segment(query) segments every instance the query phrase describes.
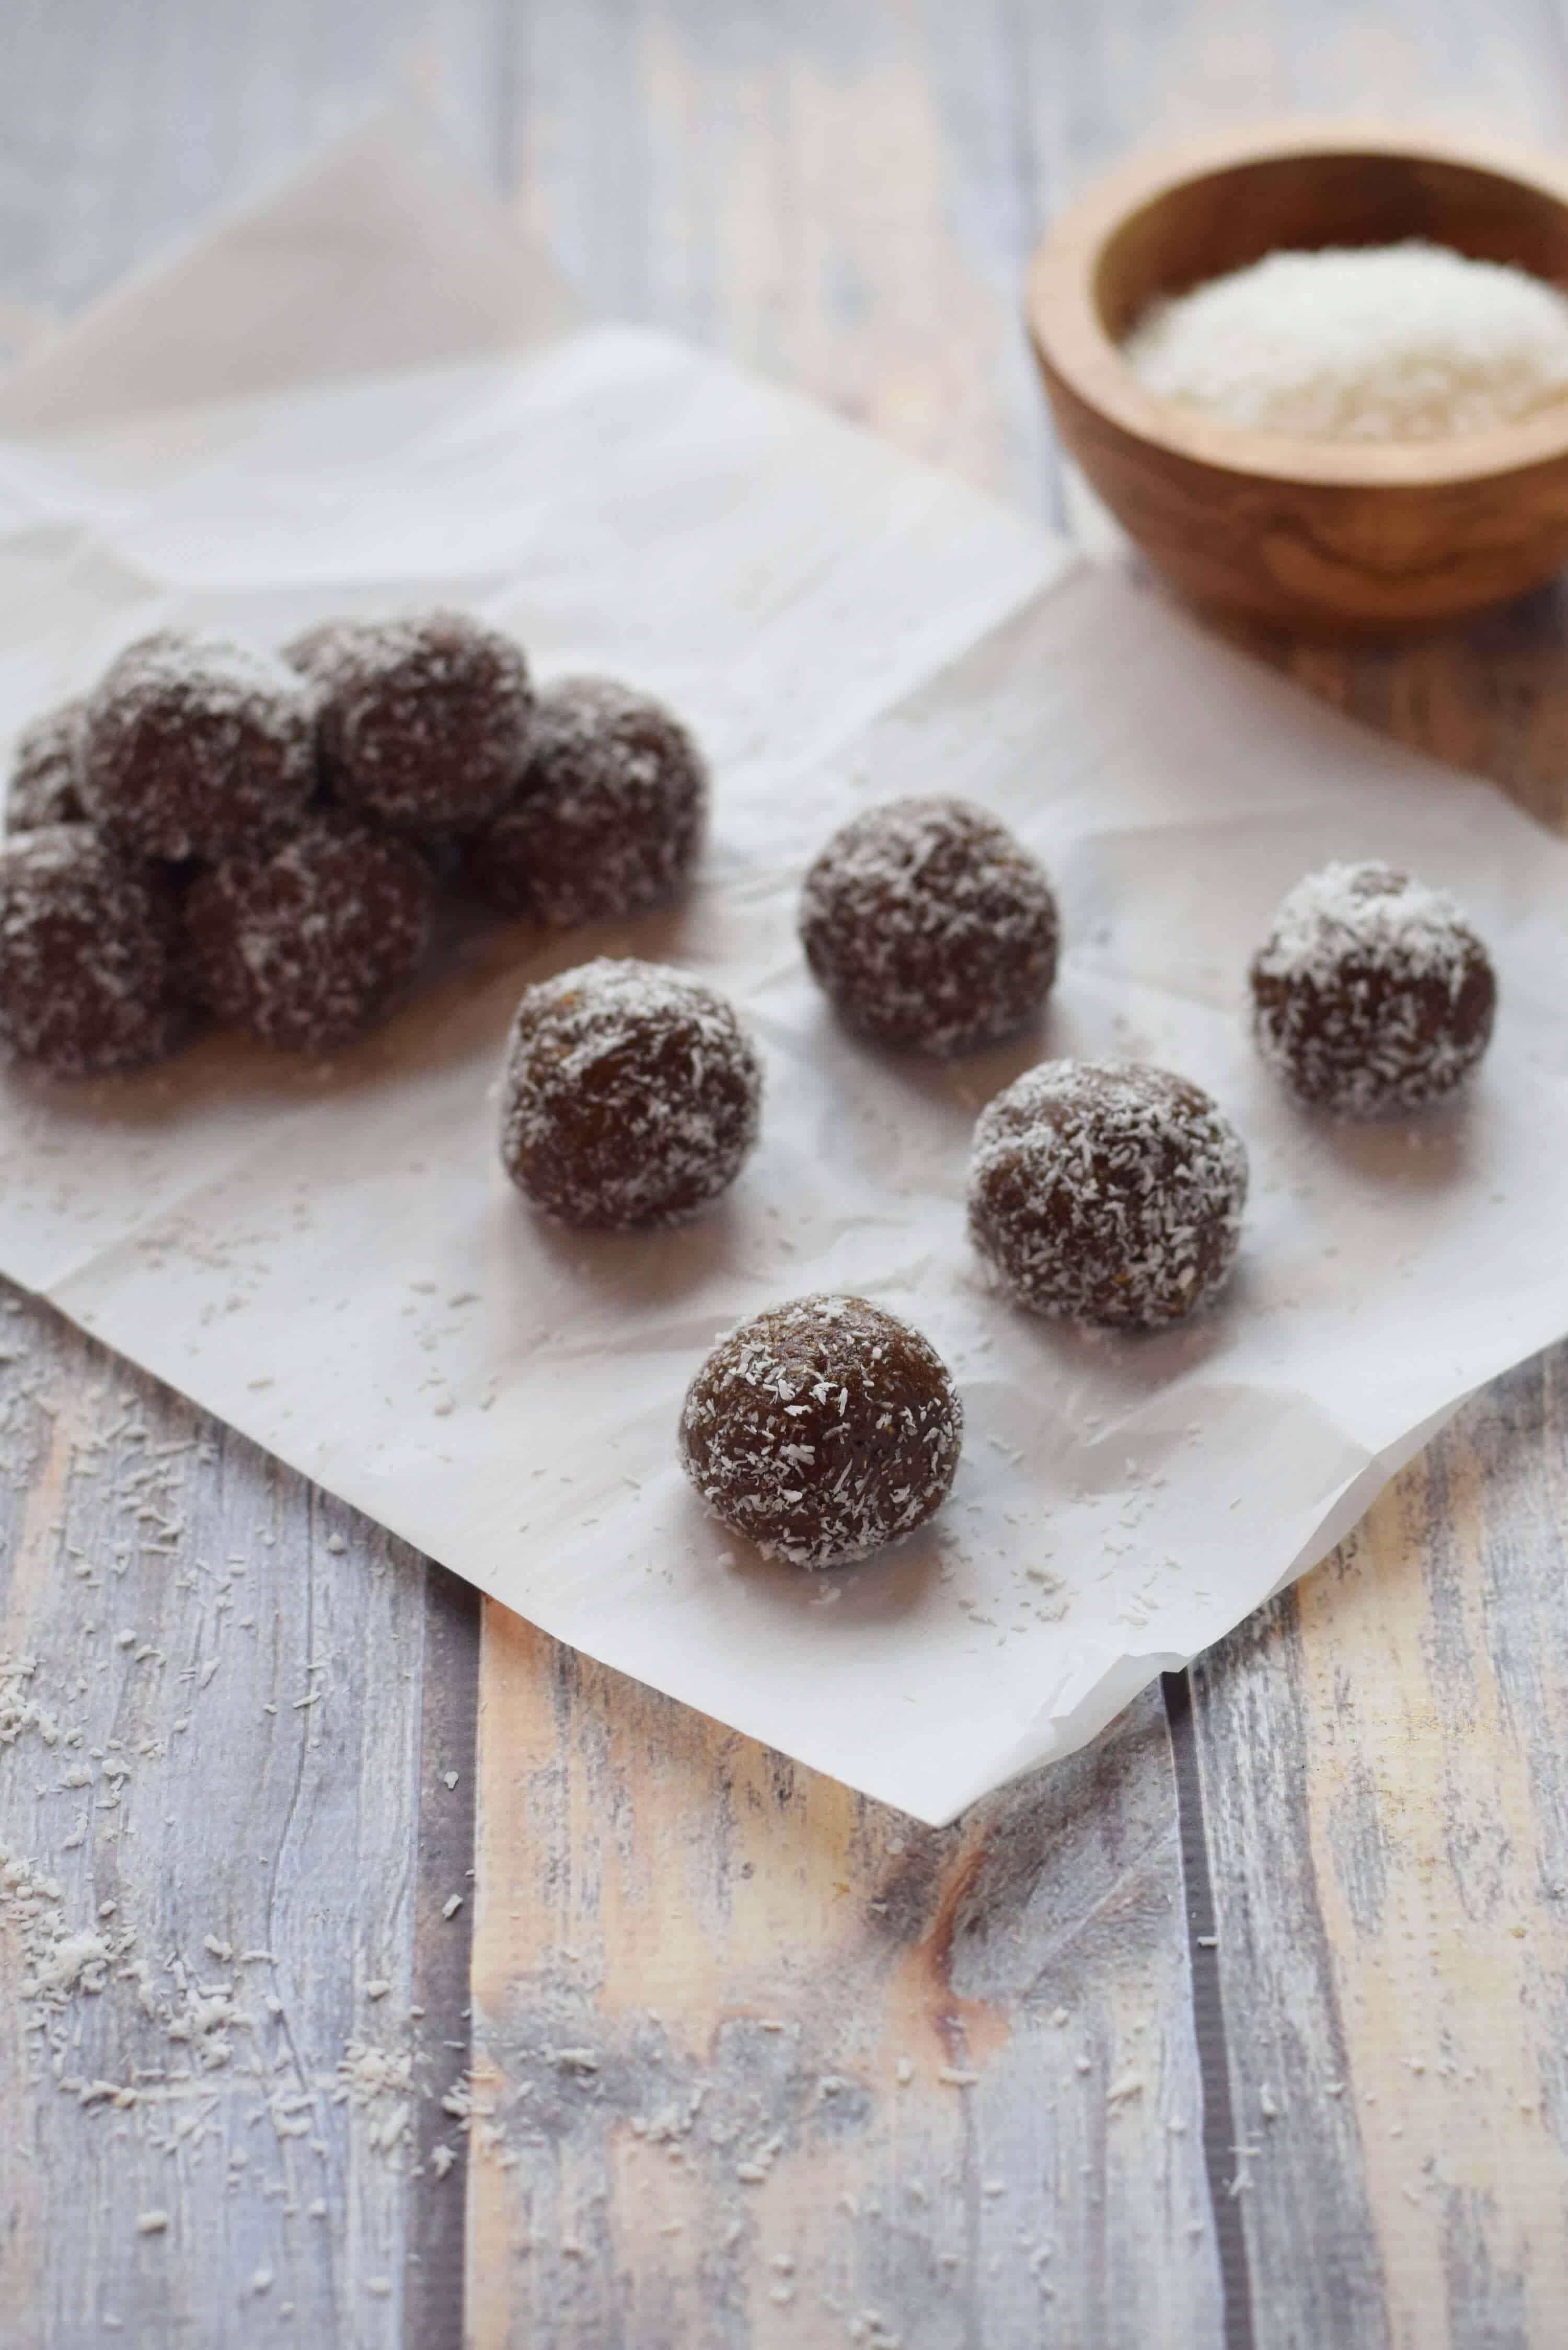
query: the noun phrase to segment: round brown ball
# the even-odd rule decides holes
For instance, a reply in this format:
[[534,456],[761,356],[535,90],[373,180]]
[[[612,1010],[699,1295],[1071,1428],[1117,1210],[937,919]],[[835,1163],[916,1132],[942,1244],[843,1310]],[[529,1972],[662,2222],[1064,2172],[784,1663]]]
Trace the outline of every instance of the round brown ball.
[[809,1569],[849,1564],[928,1522],[951,1489],[961,1450],[962,1404],[946,1367],[922,1334],[862,1297],[818,1295],[772,1308],[740,1325],[719,1342],[690,1385],[678,1433],[682,1465],[700,1495],[722,1522],[770,1556]]
[[630,1230],[676,1222],[695,1213],[729,1187],[757,1138],[763,1076],[753,1047],[727,1001],[675,970],[635,960],[600,959],[538,983],[524,993],[513,1028],[503,1082],[500,1150],[508,1176],[535,1205],[563,1223],[580,1228]]
[[394,827],[420,832],[458,831],[483,824],[514,790],[527,754],[533,718],[533,698],[524,653],[514,640],[460,612],[439,611],[375,622],[343,620],[321,624],[293,642],[285,654],[316,688],[324,773],[339,802]]
[[1053,1060],[1028,1070],[988,1105],[976,1124],[967,1196],[971,1235],[978,1250],[1018,1303],[1040,1314],[1116,1326],[1155,1328],[1182,1319],[1204,1306],[1225,1283],[1237,1253],[1248,1186],[1248,1155],[1239,1134],[1207,1094],[1190,1081],[1147,1065]]
[[1497,1000],[1497,980],[1488,951],[1451,898],[1383,863],[1333,864],[1303,879],[1282,902],[1270,937],[1252,959],[1250,973],[1254,1035],[1262,1055],[1300,1100],[1342,1116],[1365,1118],[1416,1108],[1449,1094],[1479,1062],[1491,1035]]
[[28,830],[0,850],[0,1055],[76,1077],[130,1068],[161,1058],[176,1045],[187,1024],[178,951],[178,901],[172,885],[154,869],[127,867],[87,825],[56,825]]
[[340,647],[351,641],[353,631],[368,624],[334,618],[318,623],[296,635],[281,649],[281,659],[317,686],[325,681]]
[[670,897],[687,878],[699,850],[706,808],[707,783],[703,761],[690,733],[662,703],[605,678],[564,679],[540,694],[528,763],[509,806],[468,846],[463,870],[470,888],[497,910],[562,928],[631,913]]
[[8,837],[51,824],[85,822],[86,809],[81,795],[81,764],[86,707],[84,700],[77,697],[39,715],[17,737],[5,803],[5,829]]
[[891,801],[853,819],[834,835],[807,873],[799,910],[799,932],[810,969],[848,1027],[885,1045],[945,1058],[979,1049],[1015,1031],[1039,1012],[1055,978],[1059,930],[1056,899],[1042,866],[1006,828],[980,808],[958,798]]
[[432,889],[430,873],[412,849],[343,817],[317,816],[269,858],[228,860],[192,883],[184,900],[184,940],[189,981],[197,1000],[218,1018],[241,1023],[275,1048],[320,1055],[348,1045],[395,1009],[429,945]]
[[310,696],[296,673],[269,654],[216,638],[165,631],[142,639],[121,652],[87,702],[80,789],[88,814],[110,846],[128,856],[171,861],[212,860],[275,842],[299,822],[316,785],[315,732]]

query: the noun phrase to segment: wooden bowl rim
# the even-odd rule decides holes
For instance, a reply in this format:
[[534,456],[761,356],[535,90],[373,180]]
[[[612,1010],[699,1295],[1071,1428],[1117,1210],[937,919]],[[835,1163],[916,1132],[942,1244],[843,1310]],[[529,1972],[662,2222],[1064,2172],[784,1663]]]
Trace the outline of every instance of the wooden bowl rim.
[[1209,133],[1141,153],[1101,176],[1053,224],[1030,264],[1026,296],[1028,327],[1039,359],[1085,406],[1134,437],[1180,458],[1241,477],[1337,487],[1409,490],[1480,481],[1546,464],[1568,455],[1568,397],[1543,414],[1480,432],[1406,442],[1350,442],[1235,427],[1147,390],[1101,321],[1093,289],[1105,244],[1138,212],[1183,185],[1244,164],[1314,155],[1386,155],[1477,169],[1545,198],[1568,213],[1568,165],[1492,141],[1365,120],[1298,119]]

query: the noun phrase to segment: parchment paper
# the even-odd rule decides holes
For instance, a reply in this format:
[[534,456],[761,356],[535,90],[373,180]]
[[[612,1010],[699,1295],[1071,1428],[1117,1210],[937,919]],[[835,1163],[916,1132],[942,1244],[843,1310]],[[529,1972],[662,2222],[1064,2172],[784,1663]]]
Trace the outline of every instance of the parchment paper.
[[[681,910],[555,941],[496,927],[456,948],[425,1001],[327,1074],[210,1036],[161,1073],[84,1088],[5,1079],[0,1269],[556,1636],[929,1821],[1089,1737],[1158,1671],[1200,1650],[1333,1543],[1469,1389],[1568,1328],[1563,1169],[1568,1165],[1568,853],[1490,790],[1371,739],[1219,647],[1143,590],[819,411],[656,335],[566,327],[562,297],[480,202],[447,180],[402,126],[381,126],[88,321],[0,389],[0,732],[88,679],[119,643],[166,619],[286,635],[325,613],[457,598],[519,632],[542,673],[598,666],[668,695],[701,733],[717,778],[703,886]],[[1218,1095],[1249,1137],[1255,1180],[1241,1268],[1221,1307],[1190,1330],[1141,1342],[1059,1329],[1009,1310],[978,1279],[961,1207],[970,1125],[988,1094],[1044,1052],[1144,1055],[1186,1070]],[[495,1164],[491,1090],[508,1015],[525,980],[603,951],[676,959],[728,989],[762,1042],[768,1086],[763,1148],[719,1210],[675,1237],[585,1241],[534,1220]],[[701,1516],[673,1460],[679,1399],[714,1336],[763,1304],[826,1285],[864,1291],[925,1328],[963,1385],[969,1437],[955,1495],[936,1528],[857,1570],[815,1577],[763,1564]],[[1032,842],[1057,878],[1069,947],[1040,1033],[953,1069],[888,1059],[843,1037],[804,974],[792,928],[800,870],[832,826],[873,797],[938,789],[972,794]],[[1324,858],[1376,853],[1459,889],[1499,952],[1504,993],[1496,1046],[1463,1106],[1382,1129],[1342,1129],[1293,1113],[1253,1059],[1238,1010],[1244,962],[1283,889]]]

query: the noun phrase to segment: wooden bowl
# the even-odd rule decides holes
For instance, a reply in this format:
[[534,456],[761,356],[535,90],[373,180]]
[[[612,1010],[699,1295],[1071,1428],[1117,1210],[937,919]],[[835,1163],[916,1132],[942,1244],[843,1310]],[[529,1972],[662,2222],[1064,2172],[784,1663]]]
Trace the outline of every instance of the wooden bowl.
[[1445,136],[1302,122],[1212,137],[1131,162],[1101,181],[1056,223],[1031,265],[1027,321],[1061,435],[1102,498],[1154,564],[1199,603],[1301,630],[1373,631],[1439,621],[1491,605],[1547,581],[1568,558],[1568,399],[1520,423],[1434,441],[1355,444],[1234,427],[1143,388],[1117,345],[1147,304],[1285,247],[1383,244],[1416,235],[1568,286],[1568,168]]

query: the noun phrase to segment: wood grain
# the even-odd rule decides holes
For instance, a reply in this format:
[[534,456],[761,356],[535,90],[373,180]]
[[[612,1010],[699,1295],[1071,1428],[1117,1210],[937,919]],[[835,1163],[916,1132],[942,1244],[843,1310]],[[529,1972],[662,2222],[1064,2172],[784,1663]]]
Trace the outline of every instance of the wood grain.
[[[1251,2255],[1271,2289],[1262,2342],[1535,2345],[1560,2338],[1567,2308],[1559,2030],[1568,1952],[1562,1903],[1563,1754],[1552,1695],[1562,1669],[1564,1358],[1561,1349],[1522,1367],[1480,1397],[1395,1485],[1340,1554],[1203,1660],[1195,1676],[1220,1912],[1219,1956],[1231,2029],[1228,2055],[1246,2147],[1238,2198]],[[1432,754],[1490,776],[1545,824],[1568,827],[1566,626],[1561,584],[1505,611],[1402,645],[1342,650],[1255,634],[1251,649],[1348,713]],[[1305,2193],[1323,2259],[1293,2259]]]
[[[852,34],[832,37],[803,9],[779,32],[771,76],[775,93],[842,71],[847,45],[865,88],[930,81],[965,96],[917,102],[946,150],[917,165],[922,185],[941,186],[971,240],[963,257],[989,287],[1018,284],[1035,226],[1102,163],[1135,142],[1254,114],[1355,103],[1391,117],[1551,140],[1563,126],[1560,37],[1531,6],[1463,1],[1320,12],[1282,5],[1241,16],[1218,0],[1191,0],[1177,10],[1015,11],[863,10]],[[750,11],[726,8],[712,65],[682,48],[682,129],[661,151],[678,160],[650,182],[644,159],[663,109],[657,94],[640,99],[635,154],[623,140],[615,174],[597,176],[591,213],[567,170],[565,90],[583,90],[611,18],[600,8],[564,13],[539,1],[523,16],[528,71],[518,75],[522,212],[590,290],[599,257],[619,252],[618,298],[714,341],[735,335],[708,276],[670,302],[623,259],[640,238],[650,251],[702,252],[714,233],[700,208],[722,183],[711,171],[701,197],[681,191],[693,154],[730,137],[725,110],[739,50],[753,88],[769,78],[765,35]],[[1403,2270],[1391,2251],[1407,2198],[1380,2175],[1374,2198],[1362,2194],[1353,2135],[1324,2124],[1281,2191],[1265,2198],[1242,2182],[1259,2165],[1225,2148],[1219,2199],[1246,2216],[1251,2303],[1230,2313],[1231,2340],[1263,2345],[1422,2341],[1428,2313],[1453,2303],[1455,2343],[1557,2338],[1501,2326],[1507,2294],[1488,2293],[1486,2230],[1454,2237],[1448,2277]],[[1253,632],[1252,648],[1352,712],[1499,778],[1542,815],[1563,806],[1565,637],[1555,589],[1487,619],[1408,644],[1345,652]],[[1333,1686],[1302,1686],[1293,1652],[1265,1674],[1255,1720],[1221,1719],[1212,1694],[1221,1680],[1248,1686],[1251,1655],[1244,1641],[1211,1660],[1196,1731],[1210,1787],[1255,1756],[1259,1822],[1252,1841],[1215,1827],[1212,1873],[1225,1930],[1213,1955],[1233,2042],[1281,2029],[1272,1977],[1259,1984],[1234,1930],[1239,1910],[1261,1882],[1272,1891],[1269,1967],[1283,1970],[1314,2060],[1338,2059],[1339,2002],[1361,1997],[1361,1950],[1314,1937],[1312,1830],[1282,1800]],[[954,348],[972,359],[975,408],[1004,414],[976,439],[945,438],[929,420],[967,405],[886,399],[871,413],[909,446],[1034,502],[1053,476],[1033,388],[958,308]],[[873,348],[895,365],[895,338],[881,339],[883,270],[851,317],[817,305],[787,360],[798,381],[839,401]],[[799,316],[805,299],[776,209],[760,219],[742,211],[774,318]],[[810,199],[843,218],[873,203],[850,139]],[[745,133],[776,154],[794,122],[779,94],[745,116]],[[626,38],[679,45],[679,25],[667,9],[615,12]],[[1269,2077],[1238,2070],[1235,2093],[1252,2143]],[[748,358],[777,367],[779,354],[749,322],[739,338]],[[948,264],[928,263],[933,315],[949,301]],[[1507,2167],[1478,2195],[1507,2209]],[[1490,2028],[1483,2001],[1463,2019],[1475,2041]],[[1540,1468],[1521,1460],[1518,1476],[1540,1502]],[[1338,2278],[1329,2297],[1320,2243],[1333,2246]],[[1404,2299],[1389,2300],[1386,2272],[1403,2273]],[[542,123],[527,92],[550,91]],[[896,265],[919,284],[919,255]],[[1517,1485],[1509,1508],[1529,1514]]]
[[1201,2108],[1188,2011],[1179,1864],[1163,1711],[1152,1693],[1086,1753],[973,1810],[959,1828],[926,1830],[547,1642],[502,1609],[487,1608],[482,1705],[471,2338],[477,2350],[634,2343],[641,2350],[843,2340],[956,2350],[974,2342],[1209,2344],[1219,2329],[1218,2283],[1202,2160]]
[[[0,1667],[0,2100],[14,2117],[0,2173],[0,2299],[21,2329],[6,2337],[67,2346],[119,2329],[139,2342],[314,2340],[391,2345],[402,2340],[406,2270],[423,2250],[419,2199],[462,2196],[461,2178],[417,2178],[422,2106],[463,2064],[462,2012],[468,1923],[429,1922],[431,1872],[442,1895],[467,1860],[441,1847],[439,1770],[472,1774],[472,1752],[431,1719],[421,1684],[433,1569],[37,1307],[8,1295],[0,1319],[0,1547],[5,1649]],[[423,1950],[434,1930],[459,1940],[445,1982]],[[418,1846],[421,1794],[435,1819]]]
[[[1568,1984],[1568,1849],[1560,1728],[1568,1697],[1568,1606],[1561,1497],[1568,1480],[1563,1405],[1568,1351],[1556,1349],[1481,1395],[1381,1502],[1335,1557],[1205,1659],[1197,1673],[1236,2105],[1243,2133],[1238,2187],[1254,2262],[1270,2285],[1268,2341],[1451,2345],[1559,2340],[1568,2308],[1568,2146],[1563,2127]],[[1313,2212],[1313,2261],[1280,2260],[1305,2207]]]
[[[1252,2334],[1262,2345],[1547,2344],[1561,2338],[1567,2303],[1558,2082],[1563,1940],[1558,1896],[1563,1767],[1550,1691],[1560,1667],[1563,1361],[1560,1350],[1490,1389],[1402,1478],[1341,1554],[1203,1660],[1195,1673],[1231,2081],[1241,2147],[1230,2169],[1253,2277]],[[1545,823],[1566,823],[1567,631],[1560,584],[1495,614],[1401,643],[1345,650],[1252,631],[1250,648],[1360,721],[1495,780]],[[1562,136],[1562,59],[1552,57],[1529,91],[1518,66],[1529,37],[1479,43],[1472,12],[1450,11],[1446,39],[1417,45],[1391,11],[1359,29],[1380,50],[1385,98],[1405,73],[1398,110]],[[1457,102],[1451,69],[1474,71],[1480,105]]]
[[[0,1840],[34,1877],[59,1884],[64,1923],[92,1928],[102,1901],[114,1961],[29,2032],[27,1908],[14,1887],[0,1898],[0,2095],[13,2116],[0,2158],[0,2332],[21,2345],[297,2343],[455,2345],[461,2337],[464,2142],[433,2093],[466,2069],[468,1910],[441,1916],[448,1891],[470,1885],[478,1598],[38,1311],[0,1319],[5,1402],[0,1405],[0,1649],[37,1669],[0,1679]],[[23,329],[70,310],[224,205],[246,198],[421,66],[410,47],[425,12],[410,5],[171,6],[148,16],[85,0],[65,11],[26,1],[7,14],[8,72],[0,81],[0,288]],[[170,1534],[144,1555],[125,1495],[146,1481],[153,1498],[179,1484]],[[182,1984],[230,1984],[244,2024],[192,2023]],[[454,84],[444,109],[460,143],[483,151],[467,94]],[[445,56],[472,46],[475,10],[444,11]],[[100,2079],[135,2091],[133,2104],[94,2094]],[[349,2078],[338,2067],[358,2047],[373,2054]]]
[[[1213,2343],[1220,2329],[1217,2242],[1206,2192],[1168,1741],[1152,1699],[1088,1757],[937,1837],[559,1650],[492,1607],[484,1627],[468,2317],[474,2344],[759,2345],[822,2338],[826,2325],[864,2343]],[[549,2],[513,16],[519,215],[590,305],[671,325],[807,388],[919,453],[1038,500],[1050,479],[1011,266],[1035,225],[1018,176],[1008,13],[985,5],[953,21],[905,9],[578,8]],[[1101,1845],[1148,1854],[1120,1890]],[[939,1978],[960,1921],[951,2010]],[[980,2077],[964,2089],[937,2079],[942,2064]]]
[[[934,1835],[870,1807],[488,1614],[479,1854],[469,1856],[472,1616],[416,1561],[32,1309],[0,1318],[0,1646],[39,1660],[0,1714],[0,1839],[60,1884],[65,1921],[135,1929],[156,2012],[116,1972],[26,2031],[22,1878],[0,1892],[0,2093],[26,2125],[0,2134],[0,2305],[18,2343],[192,2342],[454,2343],[464,2151],[473,2154],[466,2253],[473,2342],[963,2344],[1220,2344],[1214,2218],[1205,2197],[1168,1740],[1148,1700],[1078,1762]],[[1016,300],[1038,229],[1090,172],[1135,143],[1240,116],[1343,104],[1550,140],[1568,122],[1558,15],[1525,0],[1043,7],[916,0],[451,0],[446,7],[175,0],[156,13],[21,0],[0,92],[0,295],[25,312],[72,307],[369,102],[411,80],[595,307],[671,327],[790,380],[971,479],[1048,513],[1058,474]],[[1336,1563],[1206,1662],[1193,1729],[1208,1804],[1218,1947],[1199,1960],[1223,1998],[1244,2156],[1220,2211],[1243,2218],[1252,2293],[1228,2314],[1231,2344],[1551,2345],[1562,2337],[1560,1839],[1562,1365],[1553,1357],[1478,1400]],[[1354,656],[1254,633],[1253,649],[1357,715],[1499,778],[1541,815],[1568,808],[1568,633],[1555,588],[1478,625]],[[278,1954],[282,2006],[193,2083],[119,2106],[57,2085],[185,2062],[173,1969],[251,1929]],[[175,1454],[186,1527],[115,1568],[126,1479]],[[395,2070],[362,2106],[332,2102],[349,2038],[382,2036]],[[307,2095],[309,2137],[281,2139],[263,2095],[275,2076]],[[463,1937],[475,1911],[475,2111],[470,2116]],[[193,1562],[246,1561],[223,1607]],[[419,2028],[419,2093],[405,2101],[395,2067]]]
[[[0,264],[6,295],[63,317],[208,221],[213,210],[248,198],[407,78],[426,12],[413,0],[337,0],[327,9],[299,0],[170,0],[151,12],[114,6],[113,0],[13,0],[5,16],[8,68],[0,88]],[[458,0],[456,27],[471,31],[472,19]],[[467,125],[455,88],[452,112],[461,134]]]
[[1009,11],[996,0],[957,10],[912,8],[891,0],[794,0],[784,11],[742,0],[712,5],[532,0],[506,11],[502,80],[515,100],[511,140],[517,215],[592,310],[657,323],[808,391],[914,452],[1037,508],[1049,497],[1054,465],[1020,316],[1012,253],[1027,253],[1036,226],[1032,192],[1020,175]]

